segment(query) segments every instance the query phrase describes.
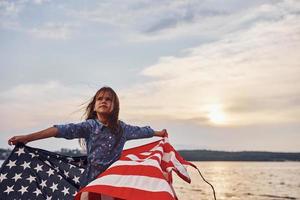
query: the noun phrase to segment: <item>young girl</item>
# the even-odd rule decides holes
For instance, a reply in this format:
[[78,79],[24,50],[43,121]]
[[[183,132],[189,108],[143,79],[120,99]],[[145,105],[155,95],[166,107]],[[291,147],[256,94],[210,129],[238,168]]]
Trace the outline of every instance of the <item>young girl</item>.
[[126,124],[118,119],[119,111],[119,100],[117,94],[109,87],[103,87],[98,90],[86,108],[86,121],[77,124],[55,125],[47,129],[34,133],[26,135],[14,136],[8,140],[8,144],[13,145],[17,144],[19,142],[25,143],[36,140],[51,137],[64,138],[68,139],[81,138],[85,140],[87,151],[87,160],[88,162],[87,167],[83,175],[81,183],[81,188],[93,180],[113,163],[119,159],[125,143],[127,140],[152,137],[157,136],[163,137],[167,135],[167,131],[165,129],[161,131],[155,131],[148,126],[144,127],[133,126]]

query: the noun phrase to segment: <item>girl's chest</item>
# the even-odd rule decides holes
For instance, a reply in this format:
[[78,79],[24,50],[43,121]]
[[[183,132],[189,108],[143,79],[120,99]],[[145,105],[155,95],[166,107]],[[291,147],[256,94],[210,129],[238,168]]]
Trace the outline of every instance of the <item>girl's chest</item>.
[[116,139],[116,135],[112,133],[109,129],[95,129],[95,131],[92,131],[94,132],[90,135],[90,139],[92,143],[93,142],[97,141],[97,143],[112,143],[112,144],[114,143]]

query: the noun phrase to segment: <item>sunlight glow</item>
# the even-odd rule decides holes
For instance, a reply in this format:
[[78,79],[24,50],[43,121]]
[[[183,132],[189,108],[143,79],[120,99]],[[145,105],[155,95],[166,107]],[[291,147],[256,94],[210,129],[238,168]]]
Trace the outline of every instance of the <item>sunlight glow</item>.
[[226,120],[225,115],[221,107],[221,105],[215,104],[213,105],[211,105],[209,109],[209,113],[208,117],[210,121],[214,124],[221,125],[221,124],[225,124]]

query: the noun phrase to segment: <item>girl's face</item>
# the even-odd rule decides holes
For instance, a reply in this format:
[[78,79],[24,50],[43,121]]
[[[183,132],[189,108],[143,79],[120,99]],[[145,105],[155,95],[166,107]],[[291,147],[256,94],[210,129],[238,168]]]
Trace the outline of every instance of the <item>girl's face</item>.
[[96,97],[94,108],[94,111],[101,115],[107,115],[111,114],[111,113],[113,109],[113,94],[112,96],[111,92],[105,91],[101,91]]

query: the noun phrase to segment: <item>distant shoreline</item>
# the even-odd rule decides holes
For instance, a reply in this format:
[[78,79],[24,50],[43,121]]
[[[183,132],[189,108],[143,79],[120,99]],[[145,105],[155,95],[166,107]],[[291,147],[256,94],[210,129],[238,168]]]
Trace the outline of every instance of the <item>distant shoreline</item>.
[[223,151],[203,150],[179,150],[180,155],[186,159],[186,160],[193,161],[300,161],[300,153],[293,153],[275,152],[271,152],[251,151],[247,151],[231,152]]
[[[264,162],[268,161],[273,162],[298,161],[300,161],[300,153],[296,153],[274,152],[250,151],[229,152],[225,151],[201,150],[178,150],[179,154],[185,159],[189,161],[259,161]],[[64,155],[73,156],[79,156],[83,155],[80,150],[76,149],[62,149],[59,151],[54,152]],[[9,155],[11,151],[10,149],[0,149],[0,160],[5,160]]]

